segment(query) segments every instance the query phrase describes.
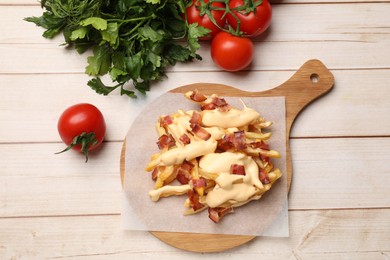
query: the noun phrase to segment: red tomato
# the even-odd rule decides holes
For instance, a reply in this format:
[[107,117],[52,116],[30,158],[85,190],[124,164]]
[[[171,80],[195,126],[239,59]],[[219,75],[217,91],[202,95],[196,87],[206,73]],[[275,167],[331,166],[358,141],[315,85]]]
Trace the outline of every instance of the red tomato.
[[[256,12],[251,12],[245,15],[244,11],[232,11],[236,15],[240,22],[240,29],[246,36],[251,37],[255,37],[259,35],[265,31],[269,26],[271,22],[272,14],[272,9],[270,3],[266,0],[262,0],[261,4],[256,7]],[[230,9],[232,9],[243,5],[245,1],[241,0],[230,0],[229,5]],[[227,14],[227,19],[228,23],[235,29],[237,28],[237,21],[231,14]]]
[[252,41],[248,38],[241,37],[235,36],[229,33],[222,31],[216,35],[212,41],[211,46],[211,56],[215,64],[225,70],[230,71],[238,71],[243,69],[249,65],[252,62],[254,49]]
[[[221,29],[213,23],[207,15],[200,16],[200,10],[196,7],[200,7],[200,3],[199,0],[193,0],[192,5],[186,9],[187,20],[189,24],[198,23],[199,26],[202,26],[212,31],[207,36],[199,38],[202,40],[208,40],[213,38],[217,33],[221,31]],[[224,10],[212,10],[211,13],[217,24],[222,28],[225,26],[226,21],[226,17],[223,17],[224,14]],[[220,2],[213,2],[210,6],[221,8],[225,8],[224,4]],[[209,0],[204,0],[205,4],[209,2]]]
[[81,103],[72,106],[66,109],[60,116],[57,127],[61,138],[68,147],[64,150],[62,152],[72,149],[83,152],[88,160],[88,151],[95,149],[101,144],[104,138],[106,130],[106,126],[104,118],[100,110],[91,104]]

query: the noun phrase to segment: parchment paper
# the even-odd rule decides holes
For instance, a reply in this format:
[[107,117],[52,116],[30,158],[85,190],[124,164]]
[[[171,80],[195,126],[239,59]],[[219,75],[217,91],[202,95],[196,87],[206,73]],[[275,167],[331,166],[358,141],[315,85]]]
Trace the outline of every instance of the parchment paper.
[[162,198],[157,202],[152,202],[147,193],[154,187],[154,182],[151,178],[151,173],[144,170],[150,160],[150,156],[159,151],[156,142],[158,137],[154,126],[159,116],[166,114],[172,114],[179,109],[186,110],[194,109],[199,110],[199,106],[185,99],[183,94],[166,93],[152,103],[136,118],[127,135],[126,142],[125,172],[121,221],[122,229],[133,230],[203,233],[244,235],[285,237],[289,235],[288,224],[288,210],[286,164],[286,146],[285,103],[284,97],[261,98],[257,97],[248,98],[234,97],[224,97],[229,104],[241,109],[242,105],[240,98],[247,106],[256,110],[267,120],[272,121],[273,125],[270,129],[272,136],[269,142],[271,149],[280,151],[282,158],[273,160],[274,166],[282,171],[283,175],[261,199],[253,201],[241,207],[235,208],[234,213],[226,215],[217,225],[209,219],[207,210],[197,214],[188,216],[183,215],[186,195]]

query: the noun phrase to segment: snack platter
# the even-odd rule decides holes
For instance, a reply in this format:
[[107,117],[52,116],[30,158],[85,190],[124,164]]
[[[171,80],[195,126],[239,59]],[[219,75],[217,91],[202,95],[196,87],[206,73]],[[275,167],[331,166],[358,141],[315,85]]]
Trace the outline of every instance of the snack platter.
[[[222,97],[256,98],[257,97],[283,97],[285,104],[285,128],[286,134],[285,145],[286,159],[285,172],[287,179],[284,183],[288,191],[291,184],[292,176],[292,163],[289,145],[289,135],[294,120],[301,110],[317,98],[325,94],[332,89],[334,82],[333,76],[325,66],[319,60],[308,60],[289,80],[277,87],[263,92],[246,92],[233,87],[219,84],[203,83],[198,83],[184,86],[171,90],[170,93],[185,93],[196,90],[206,95],[211,95],[215,94]],[[178,248],[190,251],[199,252],[216,252],[226,250],[243,244],[255,238],[257,236],[249,235],[241,235],[197,233],[155,231],[149,231],[155,236],[166,243]],[[125,140],[122,151],[120,166],[120,170],[122,185],[124,182],[127,147]],[[145,172],[145,177],[150,177]],[[193,241],[197,241],[195,247]]]

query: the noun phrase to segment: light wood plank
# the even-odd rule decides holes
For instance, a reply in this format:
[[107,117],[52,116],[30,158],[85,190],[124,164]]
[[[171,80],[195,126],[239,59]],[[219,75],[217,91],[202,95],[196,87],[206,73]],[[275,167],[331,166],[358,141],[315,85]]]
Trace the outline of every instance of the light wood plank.
[[126,232],[119,230],[120,215],[37,218],[22,218],[0,219],[0,229],[3,233],[0,237],[0,255],[3,259],[24,258],[44,259],[60,258],[105,259],[109,258],[122,259],[134,258],[141,259],[194,259],[202,256],[202,259],[223,259],[233,254],[241,258],[256,259],[260,256],[265,259],[312,259],[318,257],[322,259],[347,259],[384,259],[390,254],[390,225],[388,220],[390,216],[390,209],[370,209],[372,210],[306,211],[290,211],[290,238],[273,238],[259,237],[240,247],[219,254],[199,254],[182,251],[169,246],[161,242],[147,232]]
[[[116,92],[106,97],[97,94],[86,85],[88,77],[82,74],[17,75],[0,75],[0,83],[2,91],[0,106],[0,121],[5,123],[0,124],[0,142],[49,142],[60,141],[56,127],[59,116],[66,107],[81,102],[88,102],[98,106],[105,117],[108,130],[106,140],[123,140],[131,124],[143,109],[160,95],[174,88],[184,85],[194,83],[194,79],[204,82],[225,84],[249,91],[261,91],[272,88],[284,82],[292,75],[294,71],[253,71],[250,75],[245,73],[209,72],[187,73],[169,73],[168,78],[154,85],[145,98],[141,96],[136,100],[129,100],[126,96],[122,97]],[[390,117],[385,116],[390,110],[390,92],[388,86],[390,75],[390,70],[332,70],[336,82],[333,90],[325,96],[309,105],[297,118],[293,126],[291,136],[296,137],[321,136],[390,136]],[[375,86],[374,92],[370,86]]]
[[85,158],[82,154],[72,151],[57,155],[53,153],[63,150],[64,145],[60,143],[54,144],[22,144],[0,145],[2,160],[0,167],[1,176],[0,187],[0,216],[28,216],[82,214],[120,213],[120,202],[121,185],[119,177],[119,160],[122,143],[104,143],[99,150],[90,153],[89,161],[85,164]]
[[388,207],[390,204],[390,199],[387,194],[390,183],[390,170],[388,160],[388,150],[390,150],[390,138],[345,139],[339,138],[337,139],[312,139],[292,140],[291,145],[293,164],[293,178],[290,193],[289,207],[293,209],[307,209],[320,207],[321,208],[353,208],[376,207]]
[[[252,70],[266,70],[298,68],[304,61],[314,58],[320,59],[332,69],[341,68],[390,68],[390,52],[383,52],[390,48],[389,26],[390,22],[390,5],[381,3],[361,4],[314,5],[310,4],[296,5],[277,5],[274,9],[274,18],[270,31],[256,42],[255,55]],[[43,39],[40,35],[43,30],[21,20],[31,11],[32,16],[39,13],[39,6],[20,7],[22,11],[12,6],[0,6],[0,16],[5,24],[9,24],[0,38],[0,55],[7,66],[0,66],[0,73],[41,73],[76,72],[83,73],[86,62],[86,57],[90,54],[78,55],[74,50],[68,51],[59,46],[63,41],[61,37],[53,41]],[[203,61],[177,65],[169,69],[175,71],[187,71],[191,70],[214,71],[219,70],[214,65],[209,54],[209,43],[204,43],[199,53],[204,59]]]
[[[86,164],[82,155],[72,151],[59,155],[52,154],[62,149],[63,145],[59,143],[53,144],[7,144],[0,145],[0,152],[3,162],[0,167],[0,217],[25,216],[36,216],[120,213],[121,191],[119,172],[119,159],[122,142],[107,142],[99,152],[91,154],[89,162]],[[390,174],[387,161],[390,155],[390,138],[342,139],[295,139],[291,141],[293,165],[293,178],[289,198],[289,209],[367,208],[388,207],[390,203]]]

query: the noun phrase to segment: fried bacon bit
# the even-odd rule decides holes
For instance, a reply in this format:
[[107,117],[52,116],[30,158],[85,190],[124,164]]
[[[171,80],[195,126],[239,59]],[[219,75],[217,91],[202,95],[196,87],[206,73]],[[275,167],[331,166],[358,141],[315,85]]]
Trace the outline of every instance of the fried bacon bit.
[[219,151],[227,151],[233,148],[235,148],[234,147],[233,143],[229,140],[231,139],[230,135],[225,135],[223,138],[218,140],[217,143],[217,147]]
[[268,143],[264,142],[265,141],[262,141],[258,142],[253,142],[249,144],[249,146],[256,149],[257,148],[259,148],[265,150],[270,150]]
[[203,128],[198,124],[194,124],[192,128],[192,132],[197,136],[203,140],[207,141],[211,136],[211,135],[208,131]]
[[207,98],[207,97],[199,92],[197,89],[195,89],[190,96],[190,99],[196,102],[202,102],[208,99]]
[[228,104],[224,98],[221,98],[214,96],[212,99],[210,103],[202,104],[201,109],[202,110],[211,110],[218,109],[221,111],[225,112],[229,110],[230,109],[230,105]]
[[259,169],[259,180],[264,184],[269,184],[270,182],[270,181],[267,171],[264,169]]
[[195,111],[192,114],[192,116],[189,122],[190,122],[190,127],[192,128],[196,125],[200,125],[202,121],[202,116],[199,112]]
[[183,134],[179,139],[184,145],[186,144],[190,144],[191,141],[189,137],[187,136],[189,135]]
[[187,192],[187,196],[188,196],[191,208],[195,211],[196,211],[206,206],[200,202],[199,197],[200,197],[199,194],[192,190],[191,190]]
[[212,103],[214,103],[216,107],[220,108],[223,107],[229,106],[225,99],[223,98],[219,98],[214,96],[212,99]]
[[167,135],[165,134],[161,136],[160,136],[158,140],[157,144],[160,150],[166,149],[174,146],[175,145],[175,141],[172,135],[171,134]]
[[246,142],[245,133],[244,131],[238,131],[231,134],[226,134],[222,139],[218,140],[218,149],[222,151],[226,151],[231,149],[234,148],[237,150],[244,150],[247,146]]
[[202,104],[201,106],[201,110],[212,110],[216,109],[216,108],[215,104],[211,103],[206,103],[208,104]]
[[191,178],[192,180],[191,170],[192,170],[194,166],[191,162],[185,161],[180,165],[180,166],[177,171],[177,175],[176,178],[182,185],[190,183],[189,182]]
[[161,127],[165,127],[173,123],[173,119],[172,118],[170,115],[168,115],[160,117],[160,125]]
[[206,179],[202,177],[198,179],[193,179],[190,181],[194,189],[195,188],[205,188],[207,185]]
[[216,207],[218,208],[210,208],[208,209],[209,213],[209,217],[213,222],[218,223],[222,218],[224,216],[229,213],[233,213],[233,207],[224,208],[220,207]]
[[231,174],[242,175],[246,175],[245,169],[244,165],[232,164],[230,168],[230,172]]
[[247,146],[245,136],[245,132],[243,131],[236,131],[238,132],[234,132],[232,140],[231,140],[234,146],[237,150],[242,150],[246,148]]

